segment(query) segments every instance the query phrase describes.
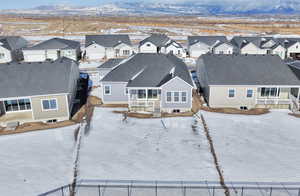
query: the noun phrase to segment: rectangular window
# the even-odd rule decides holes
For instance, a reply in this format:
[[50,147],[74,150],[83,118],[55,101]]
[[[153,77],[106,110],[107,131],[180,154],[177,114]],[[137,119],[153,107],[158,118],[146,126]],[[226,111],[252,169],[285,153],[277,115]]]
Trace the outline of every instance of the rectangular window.
[[146,90],[138,90],[138,99],[145,99],[146,97]]
[[166,94],[167,96],[166,100],[167,98],[166,102],[171,102],[172,100],[172,93],[171,92],[167,92]]
[[123,50],[123,55],[126,56],[130,55],[130,51],[128,50]]
[[179,96],[179,92],[174,92],[173,96],[174,94],[174,102],[179,102],[180,100]]
[[261,88],[261,97],[279,97],[280,93],[280,88]]
[[148,92],[148,99],[157,99],[158,97],[158,90],[154,89],[149,89]]
[[21,111],[31,110],[31,106],[30,99],[17,99],[15,100],[8,100],[4,101],[4,104],[6,112]]
[[235,89],[229,89],[228,94],[229,99],[230,98],[234,98],[235,96]]
[[111,93],[111,86],[104,86],[104,94],[106,95],[110,95]]
[[4,59],[5,58],[5,54],[4,53],[0,53],[0,59]]
[[181,92],[181,101],[184,103],[188,102],[187,101],[187,93],[185,92]]
[[44,110],[57,110],[57,100],[55,99],[48,99],[46,100],[42,100],[43,111]]
[[247,98],[252,98],[253,96],[253,89],[247,89],[247,96],[246,94]]

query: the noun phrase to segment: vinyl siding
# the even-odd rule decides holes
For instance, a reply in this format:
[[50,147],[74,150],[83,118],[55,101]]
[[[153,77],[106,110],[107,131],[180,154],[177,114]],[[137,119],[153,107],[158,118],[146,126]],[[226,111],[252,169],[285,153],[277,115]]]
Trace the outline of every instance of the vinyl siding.
[[[69,119],[69,113],[67,99],[66,95],[57,95],[53,96],[48,96],[32,97],[31,99],[33,112],[34,120],[37,121],[45,121],[51,119],[65,120]],[[42,100],[44,99],[57,99],[57,104],[58,108],[57,110],[43,111],[42,104]]]
[[[145,43],[139,47],[140,54],[141,53],[157,53],[157,47],[155,45],[150,42],[147,42]],[[147,46],[147,44],[150,44],[150,46]]]
[[[162,110],[166,110],[181,109],[190,110],[192,107],[192,91],[193,87],[192,87],[184,81],[177,77],[173,78],[173,79],[162,86],[161,99],[161,104]],[[166,96],[167,92],[175,92],[173,91],[180,92],[186,92],[187,94],[187,102],[185,103],[174,103],[173,101],[170,103],[169,104],[166,100]],[[181,100],[181,96],[180,94],[180,98]]]
[[[128,95],[125,94],[125,90],[127,85],[127,83],[123,82],[101,82],[102,91],[102,95],[103,103],[106,104],[114,103],[119,104],[125,103],[126,105],[128,102]],[[105,87],[106,85],[111,86],[111,94],[109,95],[105,95],[104,91],[105,91],[104,85]]]

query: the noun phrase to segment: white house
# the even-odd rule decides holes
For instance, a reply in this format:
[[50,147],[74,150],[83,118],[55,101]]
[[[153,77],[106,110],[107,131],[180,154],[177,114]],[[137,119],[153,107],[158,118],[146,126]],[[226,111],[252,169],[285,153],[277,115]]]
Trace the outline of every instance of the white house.
[[47,40],[40,43],[32,47],[27,48],[23,49],[24,59],[25,62],[40,62],[48,60],[55,60],[61,57],[66,57],[68,58],[76,61],[80,59],[81,53],[80,47],[80,43],[76,41],[58,38],[52,38],[54,39]]
[[24,38],[17,36],[0,36],[0,63],[5,63],[13,61],[19,61],[23,59],[22,48],[26,47],[27,46],[27,42]]
[[278,42],[285,48],[285,57],[288,58],[296,59],[300,59],[300,39],[298,38],[277,38]]
[[[197,58],[204,54],[208,53],[212,53],[215,46],[220,43],[225,43],[227,42],[227,38],[224,36],[189,36],[188,39],[188,52],[190,57]],[[219,50],[217,48],[217,51],[221,51],[221,46]],[[222,48],[227,52],[229,52],[226,50],[231,50]],[[222,47],[226,47],[228,45],[223,45]]]
[[181,44],[180,44],[174,40],[171,39],[167,36],[163,34],[153,34],[149,37],[148,37],[140,42],[139,47],[139,52],[142,53],[159,53],[166,54],[171,53],[177,56],[181,57],[185,57],[186,55],[184,49]]
[[86,35],[85,46],[84,58],[88,60],[98,60],[114,58],[119,58],[128,57],[135,53],[131,43],[130,39],[128,35],[112,34],[114,35]]
[[212,50],[213,53],[216,54],[234,54],[235,52],[235,48],[231,43],[227,42],[220,42],[214,46]]

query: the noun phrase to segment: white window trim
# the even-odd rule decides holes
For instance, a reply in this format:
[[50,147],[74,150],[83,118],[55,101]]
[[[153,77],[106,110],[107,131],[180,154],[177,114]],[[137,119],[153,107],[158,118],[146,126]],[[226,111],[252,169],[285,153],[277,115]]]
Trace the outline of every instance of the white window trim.
[[[165,96],[165,102],[168,103],[176,103],[174,104],[188,103],[188,93],[187,91],[166,91]],[[175,95],[174,97],[175,92],[178,92],[179,94],[179,101],[177,102],[175,102]],[[182,93],[186,93],[186,101],[182,101]],[[167,94],[169,92],[171,93],[171,101],[168,101],[167,98],[168,97]]]
[[[228,88],[227,94],[227,98],[230,99],[234,99],[236,96],[236,89],[234,88]],[[234,96],[232,97],[229,96],[230,92],[229,94],[230,90],[234,90]]]
[[[181,91],[180,93],[180,97],[181,103],[187,103],[188,95],[189,94],[185,91]],[[182,94],[185,93],[186,93],[186,101],[182,101]]]
[[[41,105],[42,111],[58,111],[59,109],[58,103],[58,99],[56,98],[50,98],[48,99],[41,99]],[[44,109],[43,105],[43,101],[45,101],[46,100],[50,102],[50,100],[55,100],[56,102],[56,108],[54,109]]]
[[[252,88],[247,88],[246,90],[246,98],[248,99],[252,99],[254,96],[254,89]],[[252,96],[250,97],[247,96],[248,94],[248,90],[252,90]]]
[[[33,110],[32,107],[32,103],[31,98],[27,97],[21,97],[23,98],[18,98],[10,99],[2,100],[3,104],[3,106],[5,113],[8,113],[6,114],[11,113],[18,113],[25,112],[29,112]],[[27,110],[29,109],[24,110],[12,111],[6,111],[5,103],[4,102],[6,101],[19,100],[21,99],[29,99],[30,101],[30,103],[31,109]]]
[[[166,103],[173,103],[173,92],[171,91],[166,91],[166,96],[165,99]],[[167,94],[170,93],[171,93],[171,101],[168,101],[168,95]]]
[[[111,95],[111,88],[112,90],[111,85],[104,85],[103,88],[103,94],[106,95]],[[105,88],[108,87],[109,87],[109,93],[106,93],[106,92]]]

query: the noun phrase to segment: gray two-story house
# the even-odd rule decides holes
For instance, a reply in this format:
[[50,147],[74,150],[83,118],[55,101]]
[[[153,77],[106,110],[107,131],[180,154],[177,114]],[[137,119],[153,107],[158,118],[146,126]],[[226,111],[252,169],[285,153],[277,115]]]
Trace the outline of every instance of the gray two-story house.
[[168,55],[164,54],[139,53],[123,61],[110,72],[101,80],[102,94],[101,96],[104,104],[128,104],[130,111],[141,112],[165,112],[169,113],[174,112],[183,112],[190,111],[192,107],[192,92],[194,85],[187,67],[183,61],[171,54]]

